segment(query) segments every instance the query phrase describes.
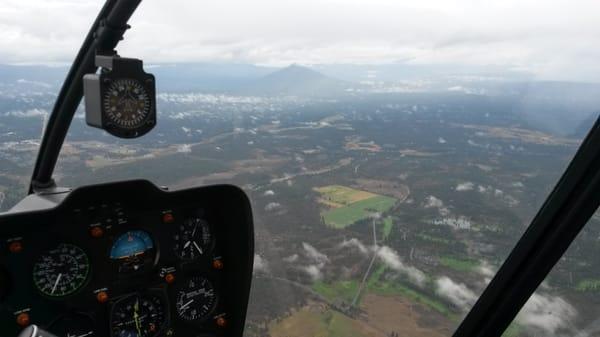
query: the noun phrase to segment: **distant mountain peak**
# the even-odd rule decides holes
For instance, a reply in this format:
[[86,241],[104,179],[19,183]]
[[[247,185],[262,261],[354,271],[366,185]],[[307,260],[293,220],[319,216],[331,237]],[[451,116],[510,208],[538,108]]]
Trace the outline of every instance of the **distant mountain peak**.
[[292,64],[280,69],[266,76],[267,77],[275,75],[276,76],[283,74],[287,76],[313,76],[323,78],[329,78],[319,72],[308,67],[297,64]]
[[317,71],[305,66],[297,64],[292,64],[267,75],[252,84],[248,91],[254,94],[263,95],[284,95],[307,96],[326,96],[342,93],[348,85],[346,82],[326,76]]

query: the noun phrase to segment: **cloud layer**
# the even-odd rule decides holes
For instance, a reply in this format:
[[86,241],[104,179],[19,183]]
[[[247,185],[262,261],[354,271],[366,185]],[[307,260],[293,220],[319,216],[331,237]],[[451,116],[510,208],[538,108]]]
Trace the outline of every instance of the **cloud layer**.
[[[263,0],[251,1],[231,0],[207,2],[172,0],[168,4],[158,1],[143,2],[131,21],[133,27],[121,48],[124,55],[132,54],[153,62],[212,61],[283,65],[295,62],[307,64],[328,63],[384,63],[494,65],[529,71],[543,78],[562,79],[596,79],[600,71],[600,46],[597,42],[600,35],[597,19],[600,3],[586,0],[549,0],[542,3],[534,0],[454,1],[434,0],[412,1],[358,0]],[[0,6],[0,63],[70,62],[103,1],[91,0],[4,0]]]

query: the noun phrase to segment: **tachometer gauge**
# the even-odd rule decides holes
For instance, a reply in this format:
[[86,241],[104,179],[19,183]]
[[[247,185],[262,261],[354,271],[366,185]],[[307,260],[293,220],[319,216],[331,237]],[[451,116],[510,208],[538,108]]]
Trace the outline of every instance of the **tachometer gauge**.
[[167,315],[165,302],[162,297],[147,293],[149,294],[134,294],[125,297],[116,302],[112,308],[110,317],[111,337],[152,337],[158,335],[165,325]]
[[174,241],[173,248],[178,257],[184,260],[193,260],[205,254],[210,250],[212,242],[212,237],[209,224],[201,218],[186,219],[179,227],[179,231],[173,237]]
[[177,291],[176,306],[176,310],[179,317],[187,321],[204,320],[214,311],[218,300],[216,292],[212,284],[207,278],[198,276],[190,279],[184,282]]
[[69,244],[60,244],[59,246],[42,254],[33,267],[33,281],[38,290],[44,295],[52,297],[61,297],[69,295],[82,288],[87,279],[90,271],[90,266],[88,257],[82,249],[76,246]]
[[129,79],[118,79],[112,82],[107,89],[103,100],[104,110],[109,121],[120,128],[133,129],[141,127],[149,115],[151,103],[149,94],[141,83],[136,79]]

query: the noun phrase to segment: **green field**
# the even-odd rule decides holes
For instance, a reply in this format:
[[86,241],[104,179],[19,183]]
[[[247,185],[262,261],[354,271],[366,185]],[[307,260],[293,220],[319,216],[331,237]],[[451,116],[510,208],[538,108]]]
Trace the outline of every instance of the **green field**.
[[381,295],[399,295],[418,303],[422,304],[451,318],[452,313],[444,303],[428,295],[407,286],[401,284],[397,281],[392,282],[383,280],[381,278],[385,271],[385,266],[379,265],[371,275],[367,283],[367,287],[368,291]]
[[521,335],[521,327],[517,324],[513,322],[509,326],[502,335],[502,337],[517,337]]
[[577,283],[575,287],[576,290],[582,292],[589,292],[589,291],[593,292],[600,291],[600,280],[596,279],[586,279]]
[[272,325],[269,330],[271,336],[278,337],[302,337],[306,336],[317,337],[362,337],[366,336],[362,332],[357,322],[348,317],[334,311],[329,310],[322,312],[316,312],[304,310],[296,311],[293,315],[286,318],[280,323]]
[[[324,211],[321,214],[326,225],[335,228],[344,228],[356,222],[367,218],[373,213],[380,213],[385,212],[392,208],[396,202],[395,198],[375,194],[338,185],[332,185],[314,189],[321,194],[320,202],[326,205],[334,208]],[[390,230],[392,225],[388,225]]]
[[447,245],[451,243],[450,240],[442,238],[432,236],[425,233],[418,233],[417,232],[416,237],[424,241],[440,244],[445,244]]
[[393,226],[393,220],[391,216],[388,216],[383,220],[382,237],[383,240],[386,240],[390,234],[392,230]]
[[315,291],[332,302],[342,300],[348,303],[351,303],[354,297],[357,292],[359,286],[359,282],[355,280],[351,280],[347,281],[338,281],[331,283],[326,283],[322,281],[318,281],[313,284],[312,287]]
[[462,272],[470,272],[476,269],[480,264],[478,261],[470,259],[462,259],[448,256],[444,256],[440,258],[440,264],[446,267]]
[[330,185],[313,189],[322,195],[321,201],[327,204],[338,207],[347,205],[363,200],[371,198],[377,196],[377,194],[365,191],[359,190],[344,186],[340,185]]

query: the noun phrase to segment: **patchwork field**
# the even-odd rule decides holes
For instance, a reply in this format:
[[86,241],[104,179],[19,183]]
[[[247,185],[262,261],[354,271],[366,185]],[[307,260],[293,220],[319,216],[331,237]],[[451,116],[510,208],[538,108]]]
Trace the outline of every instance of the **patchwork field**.
[[304,337],[308,336],[315,337],[384,337],[385,335],[378,330],[358,320],[354,320],[351,318],[335,311],[329,310],[317,305],[309,305],[302,308],[291,315],[278,322],[273,322],[269,330],[270,337]]
[[373,213],[382,213],[387,211],[393,207],[397,201],[397,199],[390,197],[376,194],[339,185],[331,185],[314,189],[321,194],[318,202],[331,208],[321,213],[321,215],[326,225],[335,228],[344,228],[356,222],[367,218]]
[[443,316],[427,311],[400,297],[368,294],[365,298],[360,319],[353,319],[340,313],[315,304],[308,305],[292,313],[288,317],[272,322],[269,328],[269,334],[274,337],[387,337],[392,335],[401,336],[430,337],[439,337],[451,335],[452,327],[449,321]]

